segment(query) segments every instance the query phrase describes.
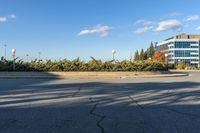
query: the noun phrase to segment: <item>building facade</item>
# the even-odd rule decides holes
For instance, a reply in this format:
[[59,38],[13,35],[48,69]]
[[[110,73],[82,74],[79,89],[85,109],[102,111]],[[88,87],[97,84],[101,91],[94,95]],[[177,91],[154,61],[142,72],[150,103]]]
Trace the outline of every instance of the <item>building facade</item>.
[[184,62],[187,66],[194,67],[200,67],[200,35],[194,35],[180,34],[167,39],[161,42],[156,45],[156,50],[159,51],[164,52],[166,56],[167,60],[169,64],[176,64],[179,62]]

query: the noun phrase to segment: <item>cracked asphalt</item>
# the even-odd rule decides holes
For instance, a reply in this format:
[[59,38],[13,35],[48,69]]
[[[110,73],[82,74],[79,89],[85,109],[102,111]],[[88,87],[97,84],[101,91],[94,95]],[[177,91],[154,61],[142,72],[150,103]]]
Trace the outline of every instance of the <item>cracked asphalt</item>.
[[200,133],[200,72],[190,72],[190,76],[184,77],[143,78],[139,78],[118,80],[71,80],[51,79],[47,80],[37,79],[0,79],[0,133]]

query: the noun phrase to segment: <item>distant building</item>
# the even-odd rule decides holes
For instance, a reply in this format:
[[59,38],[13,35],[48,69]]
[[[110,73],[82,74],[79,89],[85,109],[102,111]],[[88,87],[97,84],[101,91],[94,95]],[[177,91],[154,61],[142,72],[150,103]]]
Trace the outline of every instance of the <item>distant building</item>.
[[167,39],[161,42],[157,43],[156,48],[157,51],[165,52],[167,60],[169,64],[176,64],[181,61],[182,62],[183,62],[187,65],[193,67],[200,67],[200,35],[181,34],[174,36]]

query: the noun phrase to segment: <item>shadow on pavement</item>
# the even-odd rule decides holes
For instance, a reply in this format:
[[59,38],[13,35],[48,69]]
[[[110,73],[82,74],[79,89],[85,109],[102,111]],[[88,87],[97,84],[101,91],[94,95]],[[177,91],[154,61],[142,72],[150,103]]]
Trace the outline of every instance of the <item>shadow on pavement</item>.
[[43,132],[54,133],[60,133],[64,132],[73,133],[101,133],[105,132],[114,133],[141,133],[145,132],[152,133],[174,133],[178,132],[189,133],[198,133],[200,130],[200,83],[196,82],[156,82],[134,83],[109,83],[97,82],[69,83],[57,82],[53,80],[36,80],[32,81],[15,80],[5,81],[0,81],[0,130],[4,133],[21,133],[25,132],[36,133]]

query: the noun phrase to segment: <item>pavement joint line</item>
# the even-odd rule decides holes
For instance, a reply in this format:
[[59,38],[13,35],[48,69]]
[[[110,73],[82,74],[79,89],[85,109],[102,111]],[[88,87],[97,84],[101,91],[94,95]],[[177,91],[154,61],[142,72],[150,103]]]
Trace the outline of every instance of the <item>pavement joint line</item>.
[[[101,103],[97,102],[95,103],[90,111],[90,114],[99,118],[101,118],[97,121],[96,125],[99,129],[100,127],[101,133],[105,133],[104,127],[101,125],[101,121],[102,123],[103,121],[104,120],[106,116],[103,116],[99,114],[95,113],[95,111],[97,107],[97,106]],[[92,97],[89,98],[91,102],[96,102],[91,99],[93,98]]]

